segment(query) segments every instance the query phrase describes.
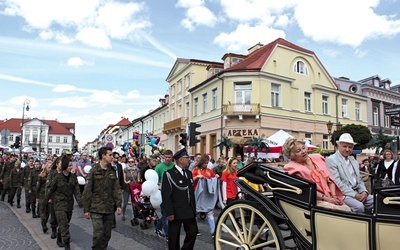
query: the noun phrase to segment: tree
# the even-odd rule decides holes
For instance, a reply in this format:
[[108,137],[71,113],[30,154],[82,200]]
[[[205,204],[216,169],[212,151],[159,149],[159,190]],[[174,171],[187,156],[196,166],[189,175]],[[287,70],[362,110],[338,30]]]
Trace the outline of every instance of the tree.
[[218,140],[219,144],[216,145],[212,148],[217,148],[217,146],[220,150],[220,155],[224,154],[223,153],[223,149],[225,148],[225,158],[228,154],[228,152],[233,145],[234,145],[226,135],[222,135],[221,137],[222,138]]
[[268,144],[264,141],[264,137],[265,135],[260,136],[262,137],[253,137],[248,141],[248,145],[247,152],[250,152],[252,148],[253,150],[254,148],[254,155],[256,159],[257,157],[259,148],[260,150],[265,148],[268,154],[269,148]]
[[380,147],[382,151],[383,150],[385,149],[387,144],[392,142],[395,138],[394,136],[388,136],[384,134],[383,127],[380,127],[376,135],[372,138],[368,144],[368,147],[371,148],[376,148],[376,153],[379,154],[379,149]]
[[353,138],[354,142],[358,143],[354,146],[354,150],[364,149],[369,147],[368,144],[372,138],[372,136],[370,131],[367,126],[353,124],[344,125],[342,129],[338,131],[334,131],[331,138],[331,143],[336,146],[336,141],[339,140],[340,136],[344,133],[349,133]]

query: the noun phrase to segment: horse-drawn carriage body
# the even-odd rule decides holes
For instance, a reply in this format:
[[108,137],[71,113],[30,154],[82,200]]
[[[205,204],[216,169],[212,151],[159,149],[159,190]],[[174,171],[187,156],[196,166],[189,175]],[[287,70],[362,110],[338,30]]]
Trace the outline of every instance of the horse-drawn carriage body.
[[[245,199],[238,200],[224,208],[217,222],[215,234],[215,246],[216,250],[225,249],[286,249],[286,241],[291,240],[297,249],[353,249],[375,249],[380,250],[399,249],[400,243],[400,199],[395,198],[400,195],[400,187],[384,188],[376,190],[374,197],[374,209],[372,213],[360,215],[338,211],[331,210],[316,206],[317,200],[315,183],[284,173],[281,169],[261,163],[253,163],[239,170],[238,176],[245,178],[249,181],[258,184],[264,184],[269,188],[268,192],[262,193],[257,192],[240,179],[235,182],[244,194]],[[280,225],[288,225],[289,233],[284,237],[281,232]]]

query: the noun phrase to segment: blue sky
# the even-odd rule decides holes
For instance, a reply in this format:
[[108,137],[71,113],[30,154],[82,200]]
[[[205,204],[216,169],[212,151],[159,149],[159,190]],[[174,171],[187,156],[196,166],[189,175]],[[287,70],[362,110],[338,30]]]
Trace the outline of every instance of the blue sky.
[[27,116],[76,123],[76,135],[81,144],[94,140],[103,128],[110,124],[117,123],[122,117],[137,118],[158,106],[158,100],[167,93],[168,84],[165,80],[177,57],[208,60],[222,62],[221,57],[226,53],[246,53],[246,49],[259,42],[266,44],[280,37],[315,52],[332,77],[346,76],[353,80],[359,80],[375,75],[390,79],[393,85],[400,84],[400,73],[398,69],[400,54],[400,3],[396,0],[338,0],[334,1],[302,0],[161,0],[136,1],[120,0],[0,0],[0,119],[22,117],[22,104],[27,97],[31,102]]

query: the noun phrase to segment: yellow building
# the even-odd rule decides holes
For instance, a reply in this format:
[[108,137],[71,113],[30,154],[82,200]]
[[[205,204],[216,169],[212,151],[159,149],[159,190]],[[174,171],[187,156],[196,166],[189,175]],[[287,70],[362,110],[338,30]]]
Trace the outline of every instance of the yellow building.
[[[249,55],[226,54],[222,57],[223,63],[183,59],[177,60],[167,79],[170,85],[170,122],[164,125],[164,132],[175,138],[171,148],[175,149],[179,147],[179,133],[185,130],[187,122],[195,122],[201,125],[200,142],[191,152],[210,153],[215,159],[220,155],[214,147],[223,134],[231,138],[236,134],[249,138],[254,137],[269,136],[281,129],[298,138],[307,139],[313,144],[326,148],[331,148],[326,123],[330,121],[344,125],[352,123],[356,124],[367,125],[367,97],[339,90],[334,81],[313,51],[302,48],[283,39],[278,39],[266,45],[259,44],[249,49]],[[230,155],[239,152],[243,149],[239,147],[230,151]]]

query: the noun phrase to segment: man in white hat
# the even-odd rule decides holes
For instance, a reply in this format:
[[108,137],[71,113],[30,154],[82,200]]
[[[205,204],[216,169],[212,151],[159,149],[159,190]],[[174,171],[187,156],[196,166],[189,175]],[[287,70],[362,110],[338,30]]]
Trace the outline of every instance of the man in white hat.
[[338,150],[332,155],[328,157],[326,161],[330,171],[336,183],[341,190],[344,196],[344,201],[352,210],[352,212],[357,214],[364,213],[365,209],[371,210],[373,206],[373,196],[369,194],[367,190],[359,172],[359,165],[358,163],[351,154],[355,144],[352,137],[349,133],[342,134],[337,142],[336,141]]

